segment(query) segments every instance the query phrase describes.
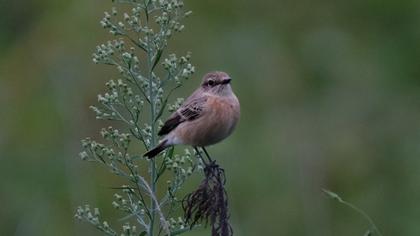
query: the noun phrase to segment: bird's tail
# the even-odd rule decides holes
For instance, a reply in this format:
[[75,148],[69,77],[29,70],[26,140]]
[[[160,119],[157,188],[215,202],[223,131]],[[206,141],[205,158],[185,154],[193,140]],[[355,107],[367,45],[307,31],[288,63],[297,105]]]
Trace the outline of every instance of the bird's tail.
[[167,145],[167,140],[163,140],[163,141],[159,143],[156,147],[150,150],[144,154],[143,155],[143,156],[149,158],[147,159],[152,159],[164,150],[171,145]]

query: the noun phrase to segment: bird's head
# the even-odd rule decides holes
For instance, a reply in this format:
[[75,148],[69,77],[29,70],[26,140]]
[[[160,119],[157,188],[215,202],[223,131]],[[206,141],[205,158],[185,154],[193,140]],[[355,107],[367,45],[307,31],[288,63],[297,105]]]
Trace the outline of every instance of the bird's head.
[[223,72],[217,71],[215,72],[211,72],[206,74],[203,78],[202,85],[201,83],[201,88],[206,92],[221,96],[228,96],[232,94],[232,92],[230,84],[231,80],[230,76],[227,73]]

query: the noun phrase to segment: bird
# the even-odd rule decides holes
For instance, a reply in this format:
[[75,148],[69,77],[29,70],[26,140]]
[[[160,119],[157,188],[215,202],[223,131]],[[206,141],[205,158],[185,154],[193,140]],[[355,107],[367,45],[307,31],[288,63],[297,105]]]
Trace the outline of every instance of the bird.
[[177,110],[170,115],[161,128],[158,135],[163,137],[158,145],[152,149],[146,152],[143,156],[152,159],[167,148],[176,145],[189,145],[195,148],[200,147],[204,150],[209,158],[205,147],[218,143],[228,137],[233,131],[240,117],[240,104],[238,99],[231,88],[231,78],[227,73],[218,71],[208,73],[203,76],[201,84],[182,104]]

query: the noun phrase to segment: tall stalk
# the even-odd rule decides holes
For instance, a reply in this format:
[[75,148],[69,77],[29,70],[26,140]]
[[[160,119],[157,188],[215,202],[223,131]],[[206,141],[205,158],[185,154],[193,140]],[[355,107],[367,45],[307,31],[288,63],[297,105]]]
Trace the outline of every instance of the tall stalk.
[[[170,39],[175,32],[181,32],[184,27],[179,21],[191,13],[183,11],[183,2],[179,0],[119,0],[116,5],[124,4],[131,7],[131,13],[118,14],[117,8],[112,8],[111,13],[106,12],[100,24],[116,38],[98,46],[92,58],[95,63],[113,66],[119,71],[118,77],[106,83],[107,92],[98,96],[99,106],[91,106],[98,119],[109,120],[122,123],[122,131],[111,127],[102,129],[101,134],[106,143],[100,143],[90,138],[82,140],[83,150],[79,156],[84,160],[96,162],[106,167],[114,174],[124,179],[125,183],[121,186],[112,187],[116,190],[112,206],[124,214],[118,221],[123,222],[121,234],[111,227],[107,221],[102,221],[99,210],[88,205],[77,207],[76,218],[90,223],[107,235],[178,235],[190,230],[182,216],[176,216],[176,209],[181,209],[181,204],[176,195],[190,175],[201,168],[187,149],[183,153],[177,154],[171,149],[155,159],[149,160],[142,157],[142,152],[154,147],[158,143],[157,130],[162,122],[160,118],[166,109],[172,111],[181,105],[182,99],[176,99],[174,104],[169,104],[170,94],[194,73],[194,67],[189,63],[190,55],[178,57],[174,54],[164,53]],[[157,196],[157,187],[166,185],[166,191],[163,196]],[[148,165],[149,179],[145,178],[140,167]],[[141,153],[131,146],[144,146]],[[140,60],[144,54],[145,64]],[[172,173],[163,177],[165,172]],[[161,60],[162,54],[167,57]],[[144,115],[149,112],[149,117]]]
[[[156,121],[155,107],[156,103],[155,102],[155,95],[153,91],[153,70],[152,66],[153,52],[151,42],[149,37],[146,44],[148,49],[147,54],[147,66],[149,85],[150,107],[150,116],[151,132],[150,147],[153,148],[156,144],[156,124],[155,119]],[[153,194],[156,194],[156,161],[154,158],[150,160],[149,166],[151,185],[151,187]],[[156,213],[152,212],[150,223],[149,235],[152,236],[154,231],[155,214]],[[151,208],[155,210],[156,206],[155,201],[151,200]],[[148,14],[148,5],[146,5],[145,11],[147,16]],[[148,25],[148,17],[145,19]]]

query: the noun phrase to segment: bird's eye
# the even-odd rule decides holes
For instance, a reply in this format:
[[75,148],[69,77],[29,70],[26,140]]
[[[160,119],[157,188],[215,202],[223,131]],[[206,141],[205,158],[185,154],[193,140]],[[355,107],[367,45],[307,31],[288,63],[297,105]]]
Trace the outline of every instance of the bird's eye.
[[209,82],[207,82],[209,86],[214,86],[215,85],[215,81],[211,79],[209,80],[207,81]]

